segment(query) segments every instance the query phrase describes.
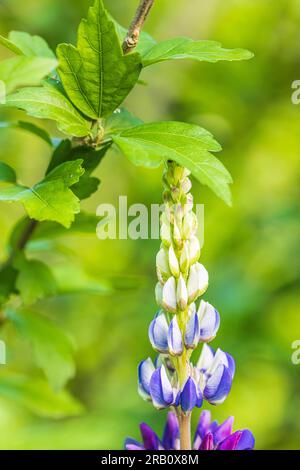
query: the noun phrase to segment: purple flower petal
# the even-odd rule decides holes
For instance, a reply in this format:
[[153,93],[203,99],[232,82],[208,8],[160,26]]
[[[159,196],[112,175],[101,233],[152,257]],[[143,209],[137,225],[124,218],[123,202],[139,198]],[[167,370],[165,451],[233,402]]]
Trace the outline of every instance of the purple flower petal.
[[159,313],[150,324],[149,329],[149,338],[153,348],[159,352],[164,353],[168,353],[168,324],[165,316],[163,313]]
[[178,317],[174,316],[169,326],[168,335],[168,345],[170,354],[175,356],[180,355],[181,355],[183,351],[183,347],[182,334],[178,324],[177,318]]
[[141,423],[140,428],[143,440],[145,450],[158,450],[160,446],[159,447],[160,442],[158,437],[154,431],[145,423]]
[[219,426],[217,427],[213,433],[214,439],[214,444],[216,445],[227,437],[231,435],[233,426],[234,419],[235,418],[231,416],[226,420]]
[[213,436],[212,433],[208,433],[204,438],[199,448],[199,450],[214,450]]
[[211,414],[210,411],[204,410],[203,410],[200,415],[199,421],[197,427],[195,434],[194,441],[194,449],[198,449],[202,441],[209,430],[211,418]]
[[144,448],[142,444],[135,440],[131,438],[127,438],[125,441],[125,449],[128,450],[144,450]]
[[150,383],[150,394],[152,398],[153,404],[156,408],[161,409],[165,408],[171,405],[174,400],[174,396],[172,387],[169,380],[164,366],[162,366],[155,370],[151,378]]
[[192,314],[187,324],[185,335],[185,344],[187,348],[195,349],[197,346],[199,342],[199,332],[200,334],[198,316],[196,313],[192,313]]
[[192,410],[197,404],[198,398],[197,390],[196,385],[194,381],[191,377],[189,377],[185,384],[181,393],[180,402],[181,407],[182,409],[185,413]]
[[241,431],[242,435],[241,433],[240,438],[237,445],[236,450],[251,450],[254,448],[255,444],[255,439],[253,435],[248,429]]
[[205,399],[210,403],[215,405],[221,403],[225,400],[229,393],[231,388],[232,382],[232,377],[230,371],[225,366],[220,364],[212,375],[207,381],[203,394]]
[[168,413],[167,422],[164,431],[162,443],[164,449],[167,450],[178,450],[179,448],[179,425],[177,417],[175,413],[174,412],[170,412]]
[[252,434],[249,430],[244,430],[242,431],[237,431],[224,439],[217,447],[217,450],[251,450],[254,448],[255,442],[254,438]]
[[144,399],[148,399],[151,398],[150,395],[150,389],[149,391],[151,377],[155,370],[152,360],[149,357],[148,359],[141,362],[138,367],[138,389],[139,393]]
[[228,367],[230,372],[232,376],[232,378],[234,377],[235,373],[235,362],[233,357],[228,353],[226,353],[226,355],[228,363]]

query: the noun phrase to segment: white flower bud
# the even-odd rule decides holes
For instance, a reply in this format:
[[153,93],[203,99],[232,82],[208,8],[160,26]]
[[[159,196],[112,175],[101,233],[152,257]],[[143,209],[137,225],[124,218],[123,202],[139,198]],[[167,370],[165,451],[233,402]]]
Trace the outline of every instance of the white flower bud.
[[174,221],[173,230],[173,236],[174,242],[175,242],[177,246],[181,246],[182,242],[182,238],[181,235],[180,230],[176,222],[177,221]]
[[163,244],[168,247],[171,245],[172,238],[171,237],[171,226],[169,222],[167,223],[162,222],[160,232],[160,236]]
[[177,282],[177,288],[176,292],[177,300],[177,304],[180,310],[185,310],[187,306],[188,299],[188,295],[187,288],[186,284],[182,275],[180,273],[180,276]]
[[196,234],[198,224],[196,215],[192,212],[188,212],[185,216],[183,220],[183,226],[182,230],[183,236],[185,239],[189,239]]
[[169,266],[170,269],[173,276],[178,277],[180,273],[180,269],[178,260],[173,247],[172,244],[169,248],[168,256]]
[[187,177],[191,175],[191,171],[186,168],[184,168],[183,171],[183,177]]
[[171,273],[169,267],[168,256],[168,252],[165,248],[161,248],[157,254],[156,259],[156,265],[157,275],[160,282],[163,283],[170,277]]
[[187,194],[190,190],[192,186],[192,184],[189,178],[186,177],[182,182],[181,187],[184,193]]
[[192,211],[193,207],[193,197],[191,193],[188,193],[186,196],[186,200],[184,206],[184,213],[185,215],[191,211]]
[[157,304],[160,306],[162,305],[163,290],[163,286],[159,281],[156,285],[155,290],[155,296]]
[[191,302],[201,295],[205,292],[208,286],[208,279],[209,281],[208,273],[204,266],[200,263],[196,263],[191,266],[187,285],[188,291],[188,301]]
[[181,253],[180,260],[180,268],[183,273],[187,272],[188,269],[190,265],[190,261],[189,246],[188,242],[185,242]]
[[189,255],[190,263],[191,265],[198,261],[198,260],[200,256],[200,244],[198,239],[196,236],[192,236],[189,241]]
[[176,282],[174,277],[170,277],[167,281],[163,287],[162,298],[162,305],[166,311],[173,313],[176,313],[177,308],[176,295]]
[[184,176],[184,168],[180,166],[176,165],[173,172],[174,182],[176,185]]

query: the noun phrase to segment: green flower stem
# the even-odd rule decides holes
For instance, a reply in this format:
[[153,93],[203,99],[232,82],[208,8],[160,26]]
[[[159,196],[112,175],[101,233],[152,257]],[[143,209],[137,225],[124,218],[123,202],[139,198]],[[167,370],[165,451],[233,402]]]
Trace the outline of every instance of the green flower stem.
[[180,450],[191,450],[191,413],[185,414],[182,412],[180,412],[179,415],[180,437]]

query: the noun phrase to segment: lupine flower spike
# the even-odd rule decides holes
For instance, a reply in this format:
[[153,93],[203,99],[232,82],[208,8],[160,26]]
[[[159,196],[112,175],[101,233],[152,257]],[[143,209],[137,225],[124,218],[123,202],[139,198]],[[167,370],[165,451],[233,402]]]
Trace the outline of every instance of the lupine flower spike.
[[[200,254],[200,246],[197,236],[197,220],[193,210],[193,199],[190,193],[191,183],[189,178],[190,172],[173,162],[168,162],[163,176],[164,190],[164,211],[161,217],[161,246],[156,258],[156,268],[158,280],[155,290],[155,295],[159,309],[149,327],[149,337],[152,347],[158,354],[154,362],[149,358],[141,362],[138,368],[138,390],[143,399],[148,400],[157,409],[173,408],[168,414],[165,430],[161,441],[149,426],[144,423],[140,426],[143,442],[142,444],[132,439],[127,439],[125,445],[127,450],[189,450],[249,450],[254,448],[254,439],[252,433],[248,430],[232,432],[233,418],[229,418],[220,426],[216,421],[212,422],[209,411],[202,411],[193,442],[191,443],[190,420],[193,409],[202,407],[205,401],[213,405],[222,404],[230,392],[235,372],[235,363],[233,357],[220,349],[215,350],[207,344],[214,339],[220,326],[220,316],[218,310],[204,299],[200,299],[208,289],[209,277],[206,268],[199,262]],[[190,360],[193,352],[199,345],[203,346],[197,362],[194,366]]]

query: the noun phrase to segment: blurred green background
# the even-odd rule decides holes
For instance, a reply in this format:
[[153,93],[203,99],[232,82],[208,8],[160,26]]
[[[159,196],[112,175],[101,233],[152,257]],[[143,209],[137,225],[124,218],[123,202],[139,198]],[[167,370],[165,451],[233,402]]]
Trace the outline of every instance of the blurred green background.
[[[145,28],[158,40],[180,35],[221,41],[225,47],[244,47],[255,52],[255,58],[249,62],[209,64],[182,62],[158,64],[144,71],[142,77],[149,85],[137,87],[127,100],[126,106],[144,120],[181,120],[202,125],[213,132],[224,148],[221,158],[234,176],[234,207],[229,209],[207,189],[194,182],[193,192],[197,202],[205,204],[205,243],[201,260],[210,273],[210,287],[205,297],[219,309],[222,319],[220,331],[212,345],[231,352],[237,363],[237,372],[231,394],[223,405],[213,409],[213,417],[223,421],[229,414],[236,417],[235,429],[248,427],[254,432],[258,449],[300,449],[300,366],[291,364],[292,342],[300,338],[299,251],[300,107],[291,104],[291,83],[300,77],[300,5],[298,0],[188,0],[157,0]],[[138,424],[144,420],[161,432],[166,413],[156,411],[138,397],[136,389],[136,367],[138,362],[152,353],[147,337],[148,325],[156,310],[153,291],[156,280],[155,257],[160,242],[153,240],[131,240],[99,241],[94,234],[56,238],[51,247],[31,246],[35,256],[48,262],[62,278],[104,286],[102,290],[67,295],[39,302],[37,309],[53,318],[71,334],[76,344],[77,373],[68,388],[84,405],[85,411],[77,417],[54,419],[32,412],[34,402],[25,406],[15,397],[8,398],[0,395],[0,448],[103,449],[122,448],[125,436],[139,437]],[[0,33],[6,35],[12,28],[44,36],[53,48],[60,42],[74,41],[78,22],[91,2],[85,0],[0,0]],[[110,152],[97,170],[102,182],[98,192],[81,206],[93,213],[101,202],[117,203],[119,195],[128,195],[129,203],[158,203],[161,199],[161,169],[153,171],[137,169],[116,152]],[[22,131],[0,129],[0,160],[11,164],[25,184],[40,180],[51,152],[45,143]],[[8,328],[3,334],[7,342],[8,365],[0,367],[2,371],[27,373],[40,378],[43,374],[35,367],[30,347],[12,335]],[[23,213],[21,206],[1,204],[0,231],[1,259],[5,258],[5,243],[13,224]],[[120,23],[129,25],[138,0],[106,0],[105,4]],[[24,113],[11,111],[1,115],[1,120],[24,117]],[[55,127],[45,121],[43,126],[57,135]],[[4,59],[6,51],[1,47],[0,56]]]

